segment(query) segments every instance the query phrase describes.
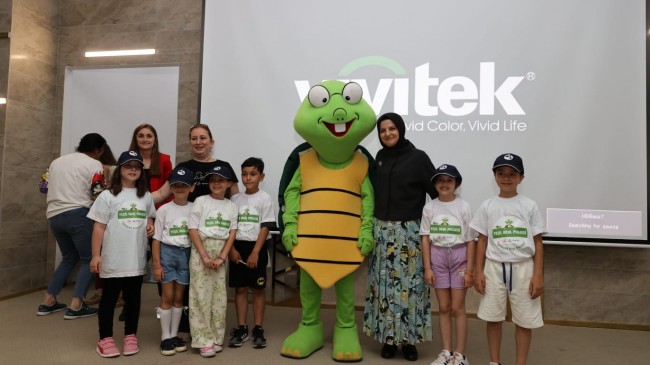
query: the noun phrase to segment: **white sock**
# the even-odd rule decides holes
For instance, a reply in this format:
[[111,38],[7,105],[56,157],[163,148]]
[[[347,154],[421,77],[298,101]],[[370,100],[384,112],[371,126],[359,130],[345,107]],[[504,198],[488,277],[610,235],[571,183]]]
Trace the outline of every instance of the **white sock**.
[[178,330],[183,310],[183,307],[172,307],[171,310],[172,315],[171,316],[171,328],[170,337],[176,337],[178,334]]
[[170,309],[164,310],[161,308],[159,308],[160,321],[161,325],[162,335],[161,341],[166,339],[171,338],[170,331],[172,320],[172,312]]

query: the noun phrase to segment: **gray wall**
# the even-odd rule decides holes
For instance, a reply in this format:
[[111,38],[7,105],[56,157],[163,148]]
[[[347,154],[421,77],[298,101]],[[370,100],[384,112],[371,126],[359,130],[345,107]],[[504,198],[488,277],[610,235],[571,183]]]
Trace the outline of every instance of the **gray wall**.
[[[0,109],[0,298],[40,288],[46,285],[54,267],[55,243],[48,231],[45,215],[45,196],[36,192],[39,175],[59,153],[64,76],[65,68],[71,66],[161,65],[180,64],[180,78],[177,139],[177,160],[182,161],[190,157],[187,135],[190,125],[196,121],[198,104],[202,0],[60,0],[0,0],[0,33],[11,31],[11,39],[0,38],[0,97],[6,88],[8,103]],[[650,249],[547,246],[545,258],[546,293],[544,299],[544,311],[547,322],[566,324],[650,329]],[[157,54],[152,56],[88,59],[83,56],[84,51],[114,48],[157,48]],[[357,305],[362,305],[365,275],[358,275]],[[468,297],[468,311],[475,312],[479,297],[470,290]]]
[[47,264],[47,253],[53,246],[48,243],[48,228],[45,218],[45,197],[34,189],[42,172],[52,158],[52,140],[57,119],[56,90],[56,70],[58,27],[58,6],[57,2],[17,0],[3,3],[3,9],[8,17],[3,19],[2,26],[9,26],[11,37],[8,41],[8,74],[5,80],[7,103],[4,107],[5,118],[2,130],[2,174],[0,182],[0,287],[0,295],[14,293],[43,285],[44,279],[51,266]]
[[[60,151],[63,87],[66,67],[83,67],[169,65],[180,65],[177,158],[183,160],[190,157],[186,131],[196,121],[198,98],[202,0],[92,0],[18,0],[12,1],[0,0],[0,32],[11,32],[11,40],[0,38],[0,97],[7,93],[8,101],[6,106],[0,105],[0,234],[0,298],[43,287],[53,272],[55,255],[55,242],[49,233],[45,213],[45,196],[37,193],[38,178]],[[157,48],[157,55],[120,58],[102,58],[88,59],[83,56],[86,50],[100,50],[118,48]]]

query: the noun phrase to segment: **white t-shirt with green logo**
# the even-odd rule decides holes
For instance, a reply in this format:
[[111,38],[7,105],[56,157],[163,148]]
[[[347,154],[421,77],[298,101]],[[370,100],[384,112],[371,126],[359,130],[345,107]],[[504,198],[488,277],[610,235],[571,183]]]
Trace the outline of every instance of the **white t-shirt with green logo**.
[[433,245],[441,247],[451,247],[455,245],[462,244],[475,239],[479,235],[468,226],[472,216],[470,205],[464,200],[457,198],[450,202],[442,202],[437,198],[424,205],[420,229],[420,235],[429,235]]
[[147,219],[155,217],[155,207],[150,193],[146,192],[142,198],[137,197],[136,188],[125,188],[115,197],[108,189],[102,192],[91,207],[87,217],[95,221],[107,225],[103,238],[101,254],[102,263],[100,273],[100,278],[128,277],[144,275],[146,271],[147,236],[146,231]]
[[543,233],[544,227],[542,216],[536,203],[532,200],[522,195],[518,195],[512,198],[501,198],[497,196],[489,199],[482,203],[471,222],[470,226],[478,232],[488,237],[488,243],[486,257],[492,260],[500,262],[520,262],[532,257],[535,253],[534,236]]
[[273,202],[269,194],[260,190],[253,194],[240,193],[233,196],[232,201],[238,206],[238,222],[236,239],[246,241],[257,241],[262,223],[275,223],[275,215],[273,207]]
[[188,234],[189,218],[193,203],[189,202],[182,206],[177,204],[173,201],[165,204],[159,208],[156,214],[155,229],[154,239],[169,245],[186,248],[191,247],[191,242]]
[[198,229],[201,238],[228,239],[230,230],[237,229],[237,220],[238,212],[237,207],[233,202],[228,199],[217,200],[208,195],[197,197],[191,210],[189,224],[189,229]]

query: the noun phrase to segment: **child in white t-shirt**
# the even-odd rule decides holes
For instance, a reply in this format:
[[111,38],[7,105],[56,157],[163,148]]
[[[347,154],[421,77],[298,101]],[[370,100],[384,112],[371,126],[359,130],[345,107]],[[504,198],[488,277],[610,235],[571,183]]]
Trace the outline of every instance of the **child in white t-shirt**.
[[242,164],[241,180],[246,188],[245,192],[233,196],[232,200],[237,206],[239,211],[237,235],[234,246],[230,253],[229,280],[229,286],[236,289],[236,302],[237,327],[231,329],[230,347],[239,347],[248,340],[247,314],[248,310],[248,291],[251,290],[253,295],[253,318],[254,326],[252,331],[253,347],[258,349],[266,347],[266,336],[262,326],[265,307],[265,291],[267,274],[268,254],[266,243],[271,227],[275,227],[275,217],[272,198],[268,193],[260,190],[259,186],[264,178],[264,162],[258,158],[252,157],[245,160]]
[[157,212],[157,218],[155,222],[155,232],[152,243],[152,259],[154,270],[154,279],[162,283],[162,289],[160,306],[158,310],[162,331],[160,348],[161,354],[168,356],[188,350],[185,344],[178,336],[178,330],[183,310],[184,291],[190,281],[189,263],[191,244],[188,233],[189,217],[193,203],[188,201],[189,194],[194,190],[194,172],[182,167],[177,167],[170,173],[168,180],[174,199],[160,207]]
[[507,153],[497,157],[493,165],[495,180],[499,188],[499,195],[483,202],[470,224],[479,234],[476,263],[475,288],[482,296],[477,316],[487,322],[487,334],[491,360],[490,365],[499,364],[502,324],[506,317],[506,301],[509,300],[515,329],[516,351],[516,363],[525,365],[532,338],[532,329],[541,327],[543,323],[540,297],[544,289],[542,236],[544,225],[538,206],[534,201],[518,193],[517,188],[524,178],[523,160],[515,154]]
[[116,303],[121,291],[124,300],[125,318],[123,355],[133,355],[140,351],[136,337],[141,303],[141,287],[146,268],[147,237],[154,235],[153,219],[155,215],[155,209],[151,194],[147,191],[146,179],[142,173],[143,159],[139,153],[132,151],[124,151],[118,160],[118,168],[112,177],[110,187],[101,193],[92,206],[87,216],[95,221],[93,229],[91,271],[99,274],[103,281],[104,288],[99,305],[98,315],[100,339],[95,350],[101,357],[113,357],[121,355],[113,339],[113,318]]
[[[470,229],[471,209],[468,203],[456,196],[456,189],[462,184],[462,177],[454,165],[444,164],[436,169],[431,179],[438,194],[437,198],[424,205],[420,229],[422,240],[424,267],[424,277],[427,284],[434,286],[439,305],[439,324],[443,349],[431,365],[468,365],[467,359],[464,355],[466,346],[468,325],[465,304],[466,291],[473,283],[473,274],[476,232]],[[452,349],[452,312],[456,319],[456,347]]]
[[226,191],[231,187],[234,177],[228,168],[217,166],[205,174],[211,194],[198,197],[195,201],[191,211],[189,225],[189,235],[193,245],[190,260],[190,287],[189,304],[190,308],[189,317],[193,348],[199,348],[201,357],[212,357],[218,352],[222,351],[226,325],[227,290],[226,285],[226,260],[236,237],[238,212],[236,204],[225,198]]

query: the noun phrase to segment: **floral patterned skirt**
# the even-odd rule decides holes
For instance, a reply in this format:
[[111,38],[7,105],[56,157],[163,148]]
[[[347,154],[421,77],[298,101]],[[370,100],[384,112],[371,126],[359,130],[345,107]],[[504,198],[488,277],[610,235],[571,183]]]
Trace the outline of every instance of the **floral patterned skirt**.
[[396,344],[414,344],[432,340],[432,333],[430,291],[423,278],[423,262],[421,246],[421,238],[419,234],[420,220],[401,222],[376,220],[374,230],[376,245],[373,251],[369,256],[367,286],[364,315],[363,331],[381,343]]
[[[193,348],[201,348],[217,344],[222,345],[225,337],[226,323],[227,291],[226,282],[227,265],[221,265],[218,270],[210,269],[205,267],[198,251],[193,246],[190,257],[189,320]],[[219,256],[225,243],[223,239],[203,238],[202,242],[207,255],[213,258]]]

